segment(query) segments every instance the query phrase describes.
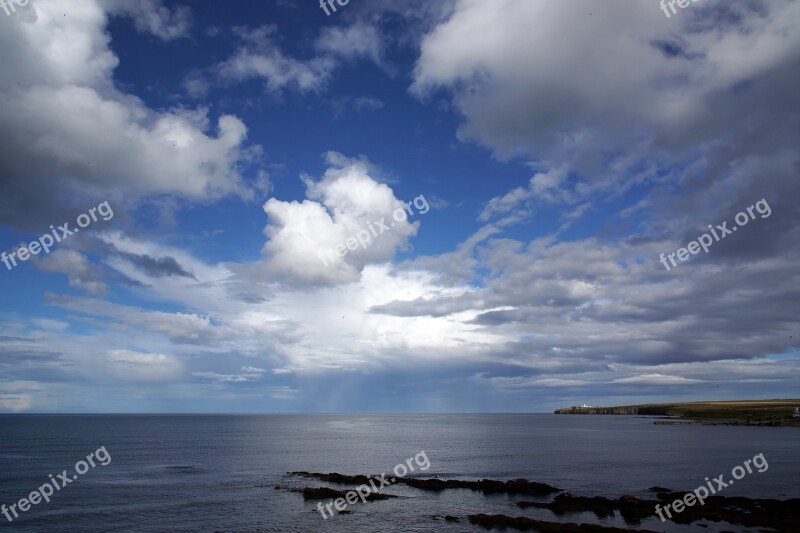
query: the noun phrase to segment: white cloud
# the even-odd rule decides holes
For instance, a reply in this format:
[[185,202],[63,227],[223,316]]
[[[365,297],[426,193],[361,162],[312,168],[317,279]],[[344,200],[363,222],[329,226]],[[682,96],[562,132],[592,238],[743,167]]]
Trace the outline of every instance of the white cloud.
[[176,379],[182,372],[182,363],[173,356],[156,353],[145,353],[122,349],[116,349],[106,353],[105,360],[109,373],[118,379],[144,381],[162,381]]
[[161,0],[105,0],[105,6],[110,12],[128,15],[133,19],[136,29],[142,32],[148,32],[164,41],[168,41],[188,36],[191,23],[191,17],[189,8],[182,6],[175,6],[172,10],[162,5]]
[[286,87],[294,88],[302,92],[321,90],[329,80],[336,65],[335,61],[328,57],[319,57],[306,60],[299,60],[286,56],[273,42],[273,35],[276,30],[275,26],[263,26],[253,30],[238,27],[237,32],[244,42],[233,56],[229,58],[215,68],[224,80],[240,82],[252,79],[263,79],[269,91],[278,91]]
[[565,165],[542,172],[538,172],[530,178],[527,187],[518,187],[502,196],[492,198],[484,208],[479,217],[480,221],[487,221],[499,215],[508,215],[500,224],[502,225],[519,221],[530,215],[536,202],[551,203],[571,202],[575,198],[562,188],[568,176],[568,169]]
[[34,403],[33,398],[30,394],[24,394],[18,393],[16,394],[0,394],[0,410],[3,410],[13,412],[24,412],[30,410]]
[[[527,0],[459,0],[449,19],[433,28],[423,39],[411,89],[414,94],[424,96],[439,88],[452,89],[456,106],[466,119],[459,131],[460,139],[477,141],[504,157],[520,153],[533,154],[540,158],[599,157],[595,150],[628,148],[645,136],[654,135],[675,145],[687,144],[709,131],[691,131],[710,116],[713,101],[721,92],[796,59],[800,35],[798,28],[800,5],[796,2],[771,1],[724,5],[699,4],[669,20],[648,2],[604,1],[601,9],[591,0],[560,2],[534,2]],[[569,40],[564,38],[564,27],[572,30]]]
[[540,387],[567,387],[587,385],[593,383],[590,381],[579,379],[547,378],[536,378],[520,376],[508,377],[488,377],[483,374],[479,374],[473,378],[480,383],[485,383],[494,388],[501,390],[505,390],[534,389]]
[[269,395],[273,398],[279,400],[290,400],[295,399],[298,395],[300,391],[291,387],[287,386],[283,386],[279,387],[274,387],[269,390]]
[[362,96],[354,99],[353,103],[354,107],[357,111],[372,110],[378,110],[384,108],[385,106],[384,102],[379,99],[375,97],[369,96]]
[[260,380],[263,376],[261,375],[267,371],[259,368],[247,367],[242,367],[239,374],[221,374],[214,372],[193,372],[194,376],[206,379],[223,383],[240,383]]
[[377,65],[381,65],[383,53],[383,42],[378,27],[360,22],[346,27],[329,26],[322,29],[314,47],[320,52],[350,60],[364,57],[370,59]]
[[[189,110],[181,107],[158,111],[148,108],[142,101],[116,87],[113,75],[119,60],[111,49],[106,27],[109,17],[98,0],[89,0],[72,4],[66,17],[61,1],[41,0],[30,4],[30,16],[18,16],[5,20],[0,42],[4,74],[0,79],[0,136],[5,139],[0,148],[0,194],[18,199],[0,206],[0,214],[17,227],[47,224],[86,206],[65,205],[95,197],[125,205],[153,195],[173,194],[195,201],[217,198],[233,193],[248,198],[252,193],[243,185],[238,167],[251,156],[243,147],[247,129],[237,117],[220,115],[213,125],[206,109]],[[165,12],[153,1],[136,8],[141,13],[157,10],[151,29],[165,38],[182,33],[169,23],[158,25]]]
[[34,319],[32,322],[38,327],[45,330],[60,332],[68,329],[69,325],[66,321],[42,318],[40,319]]
[[[302,93],[323,91],[331,80],[335,71],[345,62],[367,58],[382,67],[383,47],[377,27],[369,24],[357,23],[347,27],[323,27],[314,45],[315,56],[304,59],[292,57],[283,52],[277,43],[277,26],[266,25],[255,28],[238,27],[233,30],[241,40],[241,44],[233,55],[212,68],[211,72],[224,83],[237,83],[252,80],[263,80],[268,92],[279,93],[284,90],[294,90]],[[185,89],[194,97],[204,97],[208,92],[211,83],[202,72],[195,71],[187,75],[183,83]],[[361,102],[363,106],[375,105],[375,101]]]
[[91,293],[102,295],[108,293],[108,286],[101,279],[101,275],[98,269],[92,265],[86,256],[74,250],[68,249],[58,249],[36,259],[34,263],[37,269],[44,272],[53,272],[66,274],[70,286],[81,288]]
[[[308,199],[301,202],[287,202],[271,198],[263,207],[270,220],[264,232],[269,238],[264,248],[267,255],[265,269],[288,280],[304,283],[339,283],[356,281],[366,265],[383,263],[391,260],[397,250],[407,245],[409,239],[417,233],[420,223],[410,221],[405,203],[394,196],[392,189],[370,177],[369,163],[345,158],[339,154],[329,153],[327,159],[330,167],[320,181],[304,178]],[[351,239],[351,248],[343,258],[333,253],[337,246],[345,245]],[[352,245],[359,232],[368,236],[369,242],[366,247]]]
[[677,385],[703,383],[705,382],[702,380],[686,378],[678,376],[667,375],[656,373],[652,373],[650,374],[645,374],[624,378],[613,379],[612,383],[640,384],[655,385]]

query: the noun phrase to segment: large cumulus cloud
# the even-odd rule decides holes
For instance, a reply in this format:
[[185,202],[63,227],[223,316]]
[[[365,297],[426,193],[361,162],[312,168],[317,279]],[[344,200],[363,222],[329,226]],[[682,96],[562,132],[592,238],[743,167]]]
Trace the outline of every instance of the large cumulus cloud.
[[[356,281],[366,265],[384,263],[391,260],[398,249],[402,249],[417,232],[421,222],[410,220],[415,210],[396,197],[389,186],[371,178],[369,162],[350,159],[336,153],[327,153],[327,161],[331,166],[319,182],[306,176],[305,181],[308,198],[301,202],[287,202],[272,198],[265,203],[264,210],[270,219],[264,233],[269,237],[263,249],[267,255],[264,275],[274,275],[289,281],[305,283],[334,283]],[[338,246],[341,251],[349,242],[349,247],[344,255],[334,253]],[[363,240],[356,245],[352,244],[360,234]]]
[[5,201],[0,206],[0,223],[22,230],[38,230],[56,221],[69,219],[95,201],[108,200],[134,205],[138,200],[159,195],[172,195],[198,202],[231,194],[251,196],[240,175],[241,164],[254,154],[244,147],[247,129],[240,119],[226,114],[213,119],[206,108],[153,110],[136,97],[117,87],[112,76],[119,61],[112,49],[106,26],[111,15],[131,15],[140,31],[148,31],[167,41],[187,33],[188,19],[184,10],[170,11],[154,0],[134,7],[131,2],[102,2],[94,0],[71,1],[68,9],[58,0],[39,0],[21,9],[13,16],[0,20],[0,64],[4,65],[0,86],[0,191]]

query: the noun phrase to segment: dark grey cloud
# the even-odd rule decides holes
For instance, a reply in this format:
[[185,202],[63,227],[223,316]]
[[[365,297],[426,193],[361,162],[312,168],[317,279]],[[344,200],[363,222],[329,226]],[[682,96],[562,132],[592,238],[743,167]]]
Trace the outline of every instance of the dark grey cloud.
[[189,278],[198,280],[193,274],[184,269],[174,257],[154,257],[144,254],[138,254],[123,252],[118,252],[119,256],[141,270],[149,276],[154,277],[176,276]]
[[0,335],[0,342],[16,342],[20,341],[31,342],[35,342],[38,340],[32,338],[3,335]]

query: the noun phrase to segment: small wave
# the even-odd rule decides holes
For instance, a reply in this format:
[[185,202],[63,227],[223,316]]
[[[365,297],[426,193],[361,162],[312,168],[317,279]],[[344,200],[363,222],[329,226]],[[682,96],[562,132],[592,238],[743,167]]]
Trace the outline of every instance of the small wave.
[[202,471],[195,466],[189,465],[169,465],[165,466],[165,470],[173,473],[180,474],[188,474],[199,473]]

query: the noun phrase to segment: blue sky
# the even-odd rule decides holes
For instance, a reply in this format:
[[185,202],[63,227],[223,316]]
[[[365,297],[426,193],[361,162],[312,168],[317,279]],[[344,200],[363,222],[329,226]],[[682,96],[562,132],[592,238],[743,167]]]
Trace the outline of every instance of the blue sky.
[[[667,19],[656,3],[524,0],[352,1],[328,16],[315,1],[170,2],[165,0],[35,0],[0,19],[0,199],[0,248],[9,254],[94,208],[101,216],[48,250],[0,267],[0,412],[545,412],[565,405],[750,398],[798,397],[798,223],[800,12],[797,1],[769,0],[694,3]],[[749,224],[672,267],[668,255],[752,206]]]

